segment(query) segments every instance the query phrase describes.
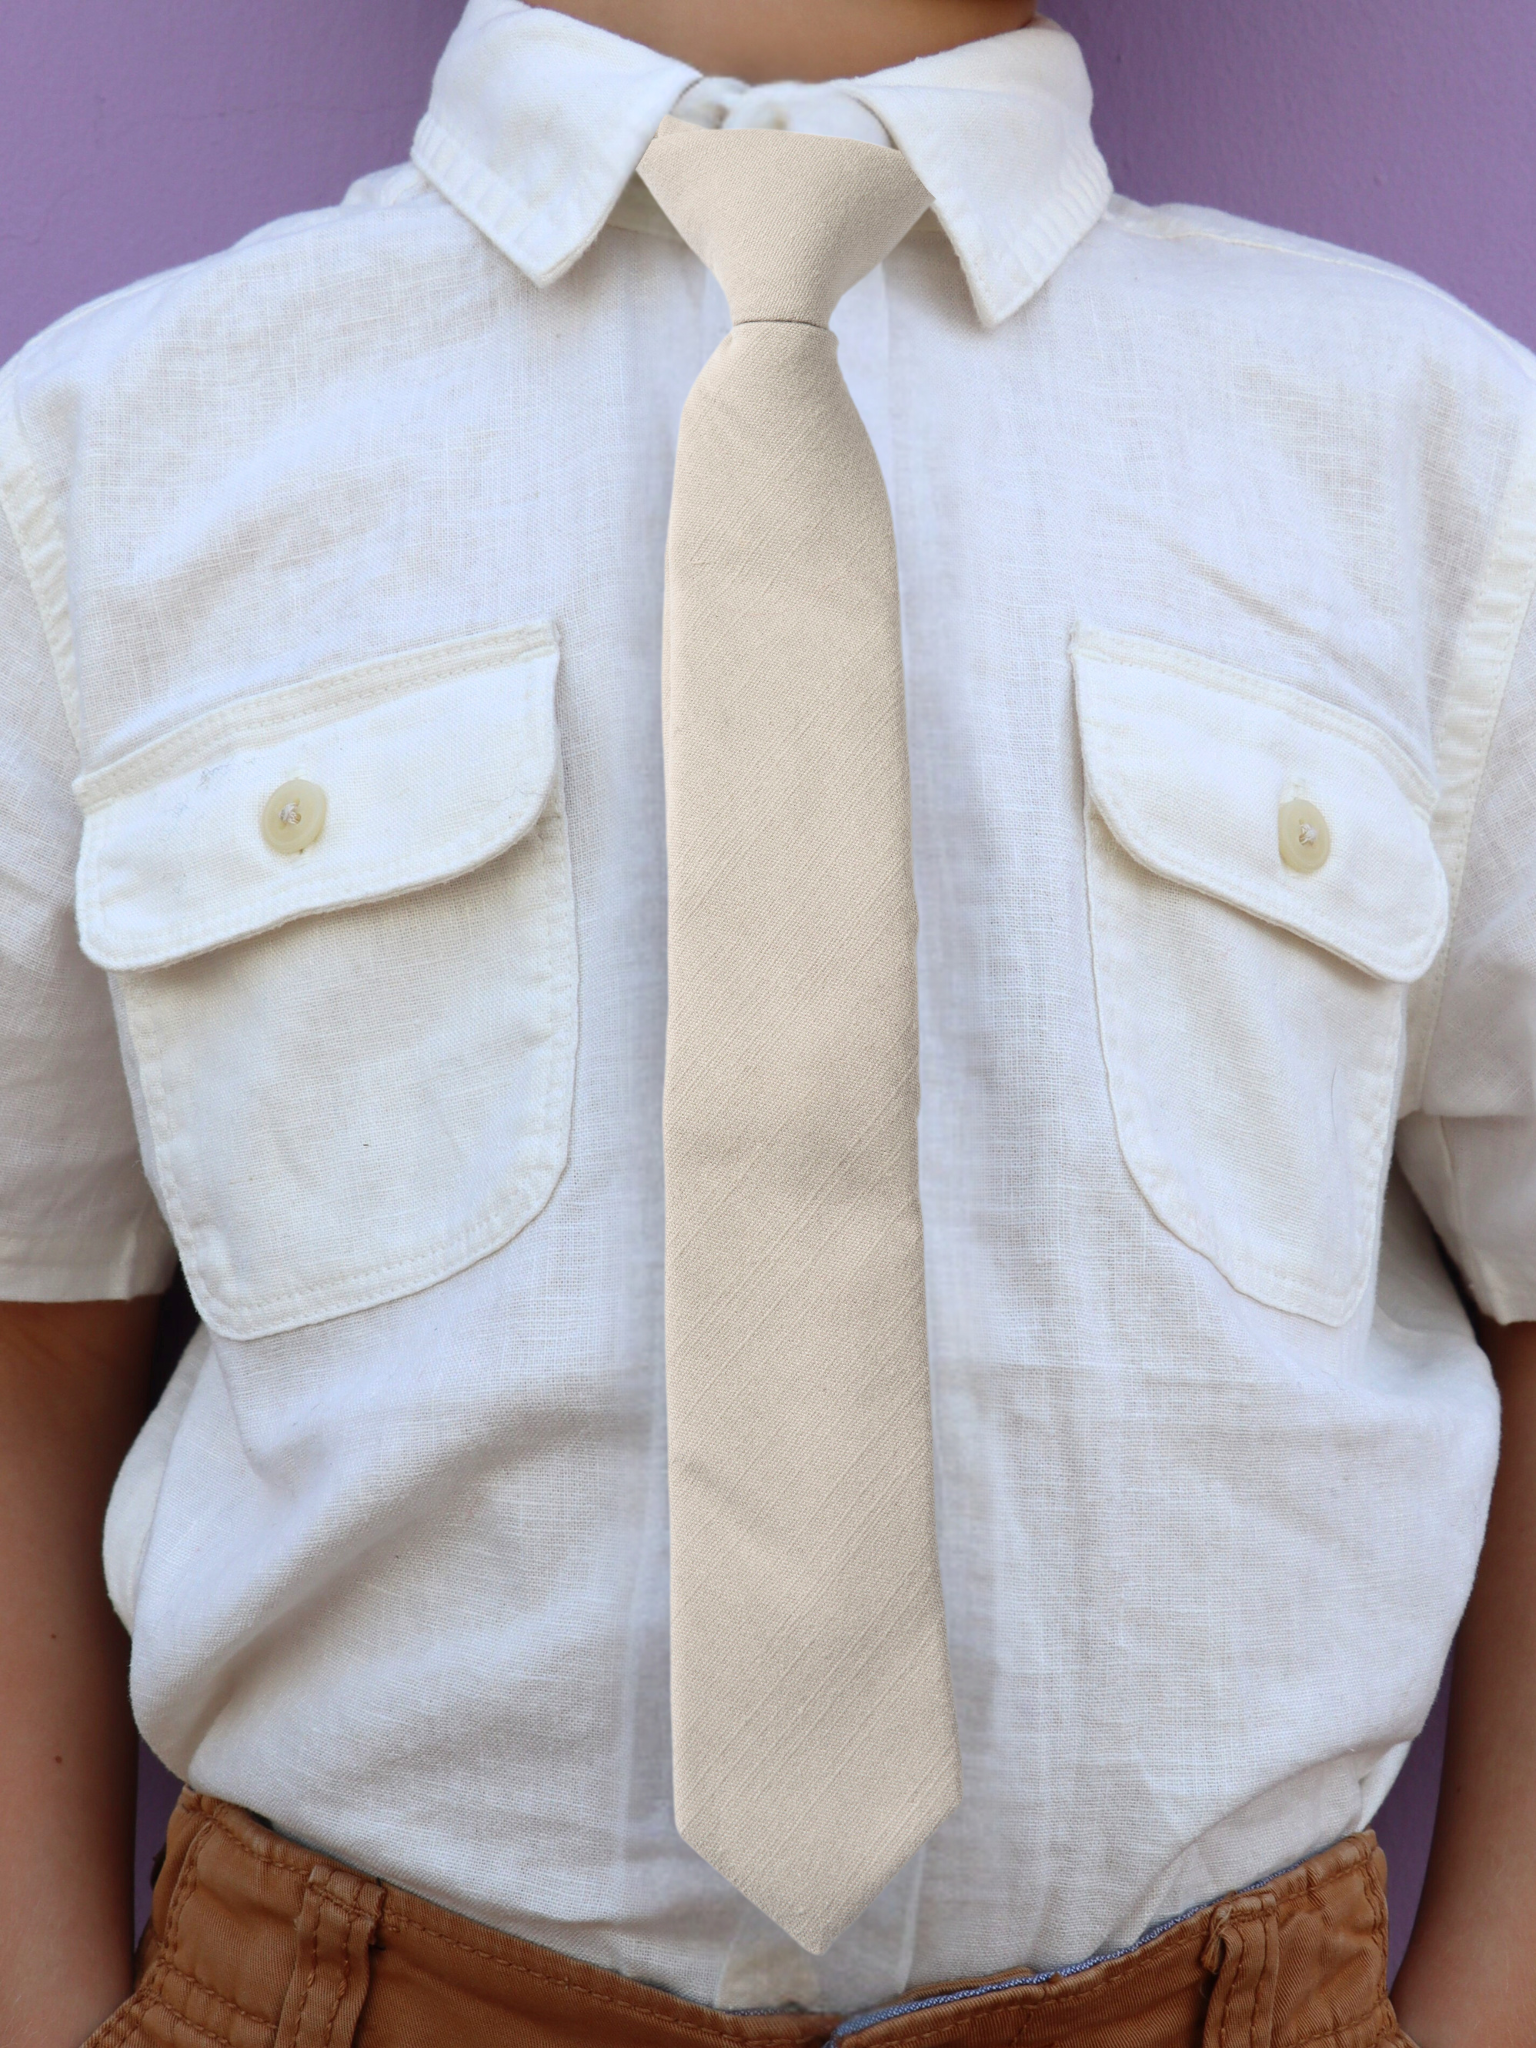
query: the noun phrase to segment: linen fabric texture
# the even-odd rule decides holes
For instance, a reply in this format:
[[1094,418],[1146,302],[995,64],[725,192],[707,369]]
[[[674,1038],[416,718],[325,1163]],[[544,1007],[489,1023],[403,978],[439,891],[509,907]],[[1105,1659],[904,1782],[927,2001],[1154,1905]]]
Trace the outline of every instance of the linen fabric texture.
[[959,1801],[960,1774],[937,1557],[918,1160],[916,933],[899,596],[891,513],[876,457],[841,375],[827,319],[845,291],[888,255],[927,208],[928,195],[898,153],[863,141],[770,131],[712,132],[669,119],[639,165],[641,179],[727,292],[734,324],[690,391],[680,423],[666,555],[662,709],[667,821],[669,997],[663,1118],[674,1802],[680,1834],[808,1951],[825,1953]]
[[[1080,1961],[1365,1825],[1429,1707],[1473,1572],[1497,1450],[1497,1398],[1425,1217],[1495,1318],[1536,1318],[1536,630],[1536,389],[1530,357],[1431,288],[1382,264],[1203,210],[1110,200],[1076,45],[1046,24],[844,86],[744,88],[515,0],[476,0],[448,51],[412,167],[62,322],[0,377],[0,1263],[12,1296],[123,1295],[164,1281],[176,1235],[205,1325],[120,1477],[106,1539],[141,1727],[173,1768],[335,1858],[509,1933],[716,2005],[858,2009],[922,1982]],[[919,1144],[939,1551],[965,1788],[963,1803],[822,1959],[807,1956],[677,1836],[670,1771],[661,1139],[667,956],[660,674],[664,548],[679,416],[730,321],[723,294],[632,173],[671,112],[707,125],[879,127],[931,195],[931,211],[831,314],[841,368],[887,481],[900,571],[918,916]],[[271,782],[318,781],[329,819],[293,884],[278,856],[258,871],[296,914],[244,936],[156,965],[99,967],[82,949],[75,897],[84,818],[72,789],[188,732],[161,807],[128,782],[89,815],[122,883],[88,947],[211,931],[258,869],[262,791],[240,776],[272,718]],[[522,837],[509,809],[479,817],[477,748],[519,747],[529,775],[553,732],[560,771]],[[1314,877],[1279,872],[1276,807],[1296,795],[1327,817],[1335,850]],[[527,631],[555,645],[545,725],[526,664],[489,683],[485,637]],[[401,893],[358,900],[362,819]],[[412,717],[417,771],[404,800],[376,805]],[[205,768],[233,800],[187,810]],[[385,663],[389,718],[362,710]]]

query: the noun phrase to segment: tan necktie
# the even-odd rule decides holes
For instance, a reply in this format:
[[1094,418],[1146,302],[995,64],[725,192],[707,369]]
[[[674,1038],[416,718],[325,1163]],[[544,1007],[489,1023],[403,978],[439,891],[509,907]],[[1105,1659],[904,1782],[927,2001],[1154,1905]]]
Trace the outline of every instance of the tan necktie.
[[667,1377],[672,1549],[672,1703],[676,1817],[685,1840],[805,1947],[819,1953],[859,1914],[959,1800],[960,1776],[936,1549],[917,1145],[916,929],[898,584],[890,509],[875,456],[841,375],[828,320],[839,298],[902,239],[929,201],[901,154],[867,143],[767,130],[711,131],[668,120],[639,167],[658,204],[725,289],[735,324],[691,390],[681,421],[667,553],[663,703],[669,874],[669,1001],[665,1104]]

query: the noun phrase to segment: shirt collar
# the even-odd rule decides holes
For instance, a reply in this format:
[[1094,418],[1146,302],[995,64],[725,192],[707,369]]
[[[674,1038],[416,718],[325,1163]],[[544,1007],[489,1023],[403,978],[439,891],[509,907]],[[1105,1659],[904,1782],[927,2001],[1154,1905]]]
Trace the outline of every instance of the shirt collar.
[[[793,127],[797,94],[810,109],[828,88],[790,86],[691,93],[701,74],[679,61],[525,0],[472,0],[439,66],[411,155],[421,172],[536,286],[548,285],[573,267],[603,227],[662,120],[687,93],[691,109],[713,104],[732,122],[757,119],[770,96]],[[957,253],[983,326],[1002,322],[1038,290],[1103,213],[1112,185],[1091,131],[1092,91],[1077,43],[1052,23],[1033,26],[840,84],[837,91],[879,121],[933,197],[933,211]],[[810,110],[805,125],[828,125]]]

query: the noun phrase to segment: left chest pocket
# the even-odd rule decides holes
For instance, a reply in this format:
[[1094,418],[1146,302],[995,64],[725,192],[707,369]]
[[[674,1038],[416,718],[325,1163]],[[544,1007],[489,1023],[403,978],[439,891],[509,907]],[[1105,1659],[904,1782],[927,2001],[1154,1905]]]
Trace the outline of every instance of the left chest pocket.
[[427,648],[219,707],[76,783],[85,822],[76,896],[83,950],[114,976],[137,1071],[147,1147],[191,1289],[205,1320],[219,1333],[248,1339],[324,1320],[410,1294],[464,1268],[508,1241],[545,1205],[566,1163],[577,1028],[575,923],[554,692],[559,653],[552,630],[538,626]]
[[1428,972],[1445,937],[1449,892],[1428,828],[1435,793],[1411,760],[1377,726],[1295,688],[1136,639],[1081,632],[1073,651],[1085,783],[1089,908],[1101,1037],[1120,1148],[1132,1176],[1161,1222],[1253,1299],[1336,1326],[1361,1302],[1373,1263],[1401,1066],[1407,986]]

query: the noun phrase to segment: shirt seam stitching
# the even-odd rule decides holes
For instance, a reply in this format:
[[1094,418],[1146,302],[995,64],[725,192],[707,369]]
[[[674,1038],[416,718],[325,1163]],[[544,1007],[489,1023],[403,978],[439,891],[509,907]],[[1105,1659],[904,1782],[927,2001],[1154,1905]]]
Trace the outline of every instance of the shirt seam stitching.
[[1437,792],[1434,784],[1402,745],[1373,721],[1348,708],[1319,697],[1303,686],[1219,660],[1190,649],[1137,635],[1082,626],[1073,633],[1073,651],[1116,666],[1143,666],[1291,716],[1377,759],[1421,817],[1432,815]]
[[1447,872],[1450,911],[1438,961],[1429,971],[1433,986],[1426,991],[1424,1017],[1412,1073],[1404,1077],[1404,1095],[1417,1103],[1433,1059],[1460,914],[1468,857],[1492,749],[1516,659],[1536,601],[1536,530],[1536,420],[1527,421],[1518,482],[1508,495],[1488,553],[1489,573],[1475,606],[1469,608],[1467,625],[1488,611],[1501,590],[1496,561],[1507,546],[1513,552],[1518,537],[1526,540],[1520,571],[1524,592],[1515,587],[1504,647],[1499,651],[1494,684],[1483,707],[1472,702],[1471,678],[1459,673],[1450,691],[1436,750],[1438,764],[1455,724],[1473,723],[1481,712],[1483,729],[1466,796],[1438,830],[1432,818],[1430,828],[1443,864],[1452,856]]
[[1527,349],[1450,292],[1411,271],[1380,260],[1320,247],[1298,246],[1292,242],[1266,238],[1261,234],[1241,235],[1190,222],[1170,233],[1148,228],[1139,221],[1106,209],[1103,219],[1127,234],[1151,241],[1200,240],[1358,272],[1406,287],[1433,299],[1494,339],[1529,381],[1536,383],[1536,363]]
[[[68,560],[63,538],[38,472],[24,429],[14,366],[0,377],[0,508],[4,513],[49,652],[61,708],[78,757],[81,744],[77,670],[66,580],[60,574]],[[55,557],[54,576],[46,580],[60,583],[53,605],[44,602],[44,565],[35,558],[38,543]],[[14,484],[25,485],[32,504],[20,516],[12,501]]]
[[400,702],[423,690],[559,654],[558,636],[549,622],[538,622],[409,648],[229,699],[77,778],[73,789],[82,811],[92,814],[206,766],[230,752],[253,751],[325,730],[355,716]]

